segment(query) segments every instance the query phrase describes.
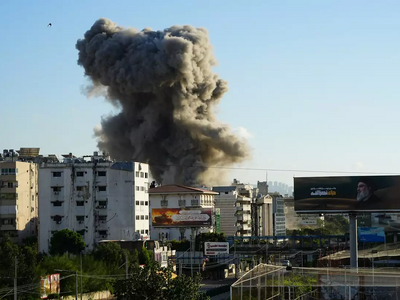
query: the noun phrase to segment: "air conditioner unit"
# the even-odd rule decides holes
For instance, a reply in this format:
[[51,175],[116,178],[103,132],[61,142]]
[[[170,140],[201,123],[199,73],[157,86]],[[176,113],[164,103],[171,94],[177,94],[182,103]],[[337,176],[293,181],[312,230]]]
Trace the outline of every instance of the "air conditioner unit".
[[59,195],[59,193],[60,192],[56,191],[55,190],[54,195]]
[[79,224],[83,224],[83,221],[79,221]]
[[59,224],[57,225],[61,224],[61,221],[57,221],[56,224]]

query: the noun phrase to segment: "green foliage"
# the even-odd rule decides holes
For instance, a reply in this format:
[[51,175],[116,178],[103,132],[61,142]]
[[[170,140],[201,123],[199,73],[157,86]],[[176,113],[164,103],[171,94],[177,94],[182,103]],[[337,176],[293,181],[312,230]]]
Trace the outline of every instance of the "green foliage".
[[68,252],[68,253],[77,255],[78,254],[85,249],[85,244],[81,235],[75,232],[68,229],[64,229],[55,233],[54,233],[50,241],[50,251],[49,251],[51,255],[62,255]]
[[143,268],[138,266],[133,266],[131,269],[131,275],[129,279],[117,280],[114,284],[114,295],[119,299],[134,300],[132,299],[155,300],[205,300],[209,298],[199,291],[201,278],[197,276],[193,279],[184,275],[180,275],[173,279],[172,278],[172,268],[161,268],[158,263],[152,263]]
[[190,241],[184,240],[179,241],[175,240],[172,240],[167,243],[170,243],[173,250],[179,251],[183,251],[183,252],[189,249],[190,247]]
[[226,238],[224,234],[225,233],[219,233],[221,234],[211,232],[213,233],[202,233],[197,235],[195,241],[195,247],[196,251],[200,251],[203,250],[204,244],[206,242],[226,242]]
[[294,236],[322,235],[344,235],[349,232],[349,221],[345,217],[338,215],[332,216],[325,216],[323,220],[317,220],[317,228],[303,228],[295,230],[287,230],[287,235]]
[[143,245],[141,252],[139,254],[139,263],[142,265],[146,265],[146,266],[150,265],[151,261],[152,261],[151,256],[151,251],[147,250]]

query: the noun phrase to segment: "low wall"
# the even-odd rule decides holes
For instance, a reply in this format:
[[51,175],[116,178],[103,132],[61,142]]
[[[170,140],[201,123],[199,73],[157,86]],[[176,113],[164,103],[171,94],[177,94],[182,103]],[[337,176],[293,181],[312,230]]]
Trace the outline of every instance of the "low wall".
[[[115,299],[111,294],[109,291],[100,291],[102,292],[98,292],[83,294],[82,298],[82,300],[98,300]],[[65,296],[61,299],[66,300],[75,300],[75,296],[74,295],[72,296]],[[81,299],[80,297],[80,293],[78,293],[78,299]]]

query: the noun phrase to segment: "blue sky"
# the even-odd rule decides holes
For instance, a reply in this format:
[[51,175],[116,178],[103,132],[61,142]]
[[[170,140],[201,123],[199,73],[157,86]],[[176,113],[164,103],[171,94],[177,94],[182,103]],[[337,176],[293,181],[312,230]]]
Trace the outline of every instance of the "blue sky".
[[[96,149],[96,142],[93,138],[93,128],[100,123],[101,116],[111,113],[113,108],[102,99],[87,99],[80,90],[88,82],[77,62],[76,42],[99,17],[106,17],[123,26],[141,29],[147,26],[157,31],[176,24],[207,28],[219,64],[214,70],[229,83],[229,90],[216,110],[219,119],[237,129],[245,128],[252,137],[248,139],[253,151],[253,159],[236,167],[267,169],[329,170],[351,172],[396,172],[400,167],[398,156],[400,145],[398,137],[400,106],[400,34],[399,1],[393,1],[132,1],[20,1],[2,0],[0,4],[0,17],[3,27],[0,49],[0,96],[3,128],[0,132],[0,148],[40,147],[43,154],[61,154],[71,152],[77,155],[89,154]],[[265,179],[265,170],[234,170],[230,176],[245,182],[254,182]],[[268,179],[291,183],[293,176],[317,175],[321,173],[281,172],[268,171]],[[52,28],[46,27],[49,22],[53,24]]]

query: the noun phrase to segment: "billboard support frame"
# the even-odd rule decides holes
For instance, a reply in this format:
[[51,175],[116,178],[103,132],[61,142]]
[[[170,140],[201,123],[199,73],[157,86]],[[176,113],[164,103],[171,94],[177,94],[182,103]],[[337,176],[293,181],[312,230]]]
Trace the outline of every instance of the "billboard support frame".
[[353,212],[352,212],[350,213],[349,214],[349,223],[350,245],[350,267],[353,268],[358,268],[358,242],[357,221],[357,213]]

